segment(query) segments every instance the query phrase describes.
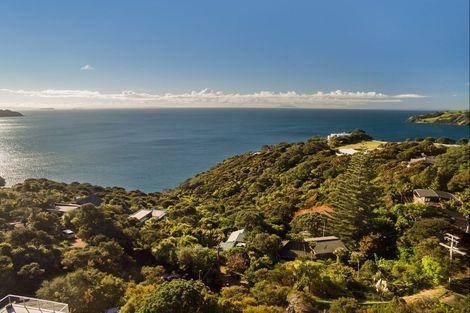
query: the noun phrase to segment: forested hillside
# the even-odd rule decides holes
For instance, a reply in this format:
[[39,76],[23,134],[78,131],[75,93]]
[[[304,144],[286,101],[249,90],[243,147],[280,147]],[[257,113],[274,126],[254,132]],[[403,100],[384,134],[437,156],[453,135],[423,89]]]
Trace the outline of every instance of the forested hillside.
[[417,123],[434,123],[438,124],[459,125],[470,125],[470,110],[463,110],[461,111],[454,111],[436,112],[425,114],[421,114],[410,117],[409,121]]
[[[21,184],[0,190],[0,294],[17,293],[70,303],[72,313],[99,312],[111,307],[119,307],[121,313],[186,312],[254,313],[259,312],[347,312],[467,312],[469,299],[447,291],[453,300],[441,303],[438,299],[405,303],[400,297],[446,284],[450,276],[458,277],[467,270],[468,259],[460,255],[449,261],[448,251],[439,244],[447,232],[464,237],[465,230],[456,218],[469,218],[470,182],[468,144],[450,147],[434,143],[432,139],[385,144],[374,150],[353,155],[337,155],[324,138],[311,138],[305,142],[265,146],[259,151],[231,157],[206,172],[189,179],[173,190],[149,194],[77,183],[67,184],[44,180],[28,180]],[[286,261],[280,257],[285,240],[301,240],[306,233],[315,236],[338,236],[348,249],[337,249],[331,259],[303,258]],[[453,193],[455,198],[437,205],[412,203],[415,188],[429,188]],[[105,201],[99,206],[87,204],[61,216],[47,210],[55,204],[73,202],[75,197],[96,194]],[[246,230],[245,243],[224,252],[217,247],[231,232],[240,229]],[[150,219],[142,223],[128,216],[142,208],[165,210],[164,219]],[[67,239],[60,232],[66,228],[75,232],[76,240]],[[322,205],[332,207],[334,211],[326,214],[311,209]],[[434,157],[432,162],[408,162],[423,155]],[[375,288],[380,279],[387,282],[387,288]],[[453,291],[464,293],[462,285]]]

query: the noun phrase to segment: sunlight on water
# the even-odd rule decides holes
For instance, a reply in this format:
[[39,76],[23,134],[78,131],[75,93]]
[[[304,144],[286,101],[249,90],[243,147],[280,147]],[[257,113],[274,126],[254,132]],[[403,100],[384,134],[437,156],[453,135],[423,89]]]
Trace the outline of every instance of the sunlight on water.
[[346,131],[360,127],[378,139],[397,141],[409,138],[433,136],[438,137],[445,136],[457,139],[468,136],[468,128],[437,125],[412,124],[403,122],[414,112],[392,111],[293,110],[246,110],[228,109],[169,110],[134,110],[29,112],[22,118],[0,118],[0,176],[4,177],[9,185],[21,182],[25,179],[46,177],[50,179],[67,182],[78,181],[108,186],[119,186],[146,191],[157,191],[175,186],[191,176],[208,169],[223,159],[245,152],[259,150],[262,145],[283,142],[298,142],[315,135],[325,136],[332,132]]

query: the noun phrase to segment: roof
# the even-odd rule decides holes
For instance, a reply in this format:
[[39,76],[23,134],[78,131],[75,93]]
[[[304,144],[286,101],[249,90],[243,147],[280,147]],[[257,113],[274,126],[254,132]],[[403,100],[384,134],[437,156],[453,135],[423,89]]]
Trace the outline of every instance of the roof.
[[325,236],[323,237],[314,237],[307,239],[310,241],[320,242],[324,241],[339,240],[339,238],[335,236]]
[[280,254],[281,258],[289,260],[293,260],[300,257],[307,258],[311,258],[312,256],[312,250],[309,243],[305,241],[291,240],[287,240],[289,241],[283,241],[282,243],[282,247],[280,251]]
[[339,133],[332,133],[326,137],[329,139],[335,137],[348,137],[352,135],[351,133],[343,132]]
[[436,191],[432,189],[415,189],[414,192],[419,196],[417,197],[434,198],[441,198],[450,200],[456,198],[450,193],[442,191]]
[[455,196],[453,194],[446,192],[437,190],[435,191],[437,195],[441,198],[448,199],[448,200],[453,199],[455,199]]
[[242,229],[240,230],[239,230],[232,232],[226,242],[244,242],[245,230],[246,229]]
[[129,216],[129,218],[134,218],[140,221],[151,216],[152,212],[152,210],[145,209],[141,209]]
[[80,197],[76,198],[76,203],[81,205],[88,204],[92,204],[96,206],[98,206],[102,204],[103,203],[103,199],[102,199],[98,196],[94,194],[84,197]]
[[141,209],[129,216],[129,218],[134,218],[140,221],[153,217],[152,218],[160,219],[163,218],[166,214],[166,212],[162,210],[155,210],[145,209]]
[[74,204],[57,204],[53,207],[55,208],[50,209],[50,211],[55,211],[65,213],[72,211],[80,207],[80,205]]
[[240,229],[242,230],[238,230],[231,233],[226,241],[219,244],[219,247],[224,251],[226,251],[234,247],[242,247],[246,245],[244,241],[245,231],[245,229]]
[[159,219],[163,218],[166,214],[166,212],[162,210],[152,210],[152,217],[158,219]]
[[321,237],[313,238],[313,239],[316,243],[316,244],[313,249],[315,255],[329,254],[333,254],[336,249],[341,248],[347,250],[344,244],[341,240],[334,236],[329,236],[325,237]]
[[431,156],[422,156],[424,157],[416,158],[411,158],[409,162],[410,163],[414,163],[423,161],[429,164],[434,164],[436,162],[435,157]]
[[73,231],[69,229],[64,229],[66,230],[62,230],[62,234],[63,233],[67,235],[70,235],[75,233]]

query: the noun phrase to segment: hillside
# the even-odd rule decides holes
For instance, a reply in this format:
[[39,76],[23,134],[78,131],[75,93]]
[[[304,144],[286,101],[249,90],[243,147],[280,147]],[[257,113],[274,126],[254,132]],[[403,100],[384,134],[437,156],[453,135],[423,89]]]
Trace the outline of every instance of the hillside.
[[470,125],[470,114],[468,110],[464,110],[462,111],[454,111],[436,112],[411,116],[408,121],[416,123],[433,123],[437,124],[458,125]]
[[[12,187],[0,189],[0,294],[19,293],[69,303],[72,313],[98,312],[120,304],[122,313],[171,312],[178,303],[189,303],[187,312],[243,313],[266,312],[320,312],[331,307],[345,306],[358,313],[367,305],[368,312],[392,312],[395,307],[402,307],[404,312],[427,312],[441,304],[429,303],[410,306],[390,299],[412,294],[444,284],[455,268],[464,268],[465,260],[458,256],[453,264],[449,261],[446,250],[437,244],[446,231],[462,236],[462,230],[453,219],[460,204],[448,202],[446,209],[429,205],[407,203],[414,188],[433,188],[469,198],[469,145],[454,147],[435,146],[432,140],[386,143],[366,154],[338,156],[324,138],[312,138],[304,142],[264,146],[259,151],[235,156],[165,192],[146,194],[142,192],[77,183],[65,184],[43,179],[32,179]],[[287,241],[302,242],[306,232],[313,236],[339,236],[349,250],[338,249],[326,259],[302,257],[292,260],[282,259],[283,247]],[[86,204],[60,216],[48,210],[56,204],[74,202],[76,196],[98,195],[104,202],[97,206]],[[244,244],[224,252],[218,247],[234,230],[246,229]],[[166,211],[164,219],[151,218],[141,223],[128,217],[142,208]],[[387,280],[388,292],[377,292],[374,285],[378,276]],[[407,163],[412,158],[420,157],[423,153],[436,159],[434,165],[425,162]],[[334,208],[327,216],[312,208],[325,208],[328,204]],[[68,239],[60,232],[65,229],[71,229],[77,238]],[[88,301],[81,300],[86,292]],[[305,214],[293,214],[305,209]],[[453,306],[458,310],[460,302]]]
[[0,117],[19,117],[24,115],[22,114],[21,113],[9,110],[4,110],[0,109]]

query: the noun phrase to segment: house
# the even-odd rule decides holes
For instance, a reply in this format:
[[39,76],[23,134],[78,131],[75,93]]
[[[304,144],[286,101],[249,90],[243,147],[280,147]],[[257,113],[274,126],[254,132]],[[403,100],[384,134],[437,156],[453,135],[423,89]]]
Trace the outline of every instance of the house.
[[129,219],[135,219],[140,223],[142,223],[149,219],[153,218],[157,220],[159,220],[163,218],[166,214],[166,212],[161,210],[140,209],[140,210],[136,212],[129,216]]
[[226,241],[219,244],[219,247],[224,251],[226,251],[234,247],[244,247],[246,244],[244,240],[245,233],[245,229],[240,229],[242,230],[238,230],[231,233]]
[[75,203],[81,205],[88,204],[92,204],[95,206],[99,206],[105,201],[98,196],[94,194],[91,195],[83,197],[78,197],[75,199]]
[[70,212],[80,207],[80,205],[76,204],[55,204],[52,208],[48,209],[49,212],[53,212],[58,214],[61,215],[66,214],[64,213]]
[[411,165],[412,164],[419,162],[423,162],[427,164],[431,164],[431,165],[436,163],[435,157],[433,156],[426,156],[425,154],[421,154],[423,155],[419,158],[411,158],[409,162],[408,163],[407,167],[409,168]]
[[75,238],[75,234],[72,230],[68,229],[64,229],[66,230],[62,230],[62,233],[66,239],[75,239],[76,237]]
[[456,199],[455,196],[450,193],[442,191],[438,191],[431,189],[415,189],[413,192],[413,203],[437,204],[442,201],[446,201],[454,199]]
[[316,242],[313,246],[313,252],[316,259],[327,258],[331,258],[335,257],[334,252],[336,249],[341,248],[347,250],[344,244],[338,237],[332,236],[323,236],[325,237],[320,237],[306,238],[305,241],[309,242]]
[[68,313],[69,309],[68,304],[52,301],[28,297],[9,294],[0,300],[0,312],[3,313]]
[[309,243],[304,240],[287,240],[282,242],[282,247],[280,251],[280,255],[281,259],[292,261],[298,258],[309,259],[314,259],[314,255],[313,250]]
[[326,137],[328,141],[336,137],[342,138],[351,136],[351,133],[344,132],[340,133],[332,133]]
[[333,258],[335,257],[334,252],[336,249],[341,248],[347,250],[344,244],[341,240],[334,236],[326,236],[324,237],[318,237],[306,238],[303,240],[290,240],[282,242],[282,247],[280,253],[280,257],[285,260],[294,260],[298,258],[311,259],[318,259]]

